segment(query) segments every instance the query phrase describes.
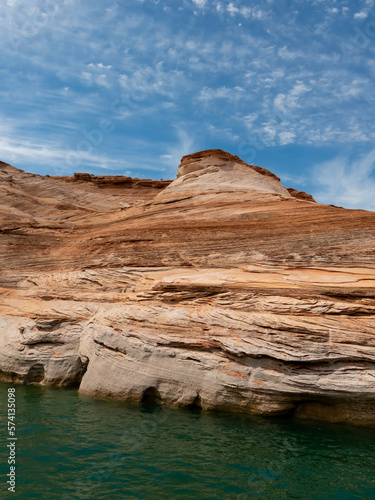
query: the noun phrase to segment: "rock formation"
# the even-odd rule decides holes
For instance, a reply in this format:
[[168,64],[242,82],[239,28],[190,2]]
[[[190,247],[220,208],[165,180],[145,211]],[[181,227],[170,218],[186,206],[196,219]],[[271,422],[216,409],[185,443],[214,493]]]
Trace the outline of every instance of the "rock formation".
[[153,400],[168,404],[269,415],[285,414],[375,427],[375,213],[318,204],[308,194],[285,188],[274,174],[220,150],[208,150],[183,157],[176,181],[155,181],[103,176],[49,177],[26,173],[4,163],[0,165],[0,376],[2,381],[59,385],[79,384],[81,394],[133,401]]

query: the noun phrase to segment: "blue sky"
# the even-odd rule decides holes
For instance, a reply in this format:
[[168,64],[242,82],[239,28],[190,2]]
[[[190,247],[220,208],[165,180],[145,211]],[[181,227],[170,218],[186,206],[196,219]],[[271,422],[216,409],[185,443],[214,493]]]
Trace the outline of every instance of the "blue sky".
[[28,171],[45,174],[70,174],[77,172],[120,174],[159,179],[175,178],[179,161],[184,154],[210,148],[221,148],[239,156],[246,161],[269,169],[279,175],[284,185],[311,192],[320,202],[375,210],[375,9],[374,0],[247,0],[129,0],[117,2],[102,0],[2,0],[0,7],[1,50],[0,55],[0,159]]

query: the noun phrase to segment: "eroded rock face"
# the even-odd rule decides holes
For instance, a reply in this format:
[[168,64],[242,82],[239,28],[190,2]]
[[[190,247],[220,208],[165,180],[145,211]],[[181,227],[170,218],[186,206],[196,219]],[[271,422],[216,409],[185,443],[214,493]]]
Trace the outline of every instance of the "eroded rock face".
[[310,201],[315,202],[314,198],[309,194],[303,191],[292,189],[294,188],[287,188],[288,191],[293,197],[307,201]]
[[0,182],[1,205],[0,210],[0,380],[55,385],[80,384],[81,394],[135,401],[151,400],[169,404],[270,415],[289,414],[304,417],[375,426],[375,213],[327,206],[289,192],[270,171],[245,164],[239,158],[217,149],[183,157],[177,179],[166,186],[127,183],[122,191],[118,177],[113,190],[110,178],[100,185],[88,179],[48,178],[25,173],[6,164],[1,165]]
[[246,199],[266,199],[268,195],[272,196],[279,195],[279,198],[290,197],[288,190],[281,184],[279,178],[265,169],[244,163],[239,157],[220,150],[209,150],[182,157],[177,178],[157,196],[162,197],[177,195],[182,193],[187,194],[201,195],[215,193],[227,193],[233,197],[233,193],[240,194],[246,193]]

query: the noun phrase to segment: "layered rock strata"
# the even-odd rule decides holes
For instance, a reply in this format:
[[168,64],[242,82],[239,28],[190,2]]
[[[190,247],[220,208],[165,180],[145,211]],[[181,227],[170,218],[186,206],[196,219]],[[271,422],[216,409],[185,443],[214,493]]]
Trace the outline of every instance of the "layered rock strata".
[[220,150],[210,150],[183,157],[176,180],[162,185],[143,185],[136,182],[122,189],[120,179],[102,184],[83,179],[43,177],[25,173],[5,164],[0,165],[0,340],[0,375],[2,381],[59,385],[79,384],[81,394],[132,401],[153,400],[168,404],[269,415],[286,414],[375,427],[375,213],[318,204],[306,194],[285,188],[274,174]]

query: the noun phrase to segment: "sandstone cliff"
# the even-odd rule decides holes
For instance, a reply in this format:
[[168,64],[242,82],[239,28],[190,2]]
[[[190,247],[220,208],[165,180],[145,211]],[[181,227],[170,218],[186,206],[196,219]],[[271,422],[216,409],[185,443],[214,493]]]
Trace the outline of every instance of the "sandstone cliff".
[[220,150],[210,150],[183,157],[176,181],[156,181],[104,176],[45,177],[23,172],[3,162],[0,166],[0,376],[2,381],[60,385],[79,384],[82,394],[136,401],[149,398],[169,404],[270,415],[283,414],[375,426],[375,213],[318,204],[306,193],[285,188],[274,174]]

